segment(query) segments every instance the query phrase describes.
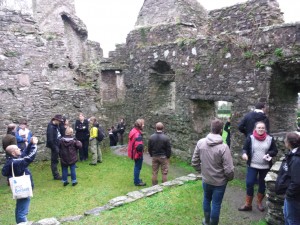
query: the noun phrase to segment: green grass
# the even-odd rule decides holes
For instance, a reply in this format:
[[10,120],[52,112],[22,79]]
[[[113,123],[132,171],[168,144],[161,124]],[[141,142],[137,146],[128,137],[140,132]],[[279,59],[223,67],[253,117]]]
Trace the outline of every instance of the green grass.
[[[54,217],[59,218],[78,215],[83,215],[85,211],[104,205],[111,199],[142,188],[133,186],[133,161],[127,157],[116,156],[107,149],[103,152],[103,163],[96,166],[88,166],[89,161],[77,163],[78,167],[76,171],[77,175],[78,185],[74,187],[70,185],[64,187],[60,181],[56,181],[52,179],[50,167],[50,162],[41,162],[33,164],[30,167],[35,182],[34,197],[32,198],[28,218],[31,221],[37,221],[46,218]],[[167,188],[162,192],[151,197],[145,198],[109,211],[105,211],[98,216],[88,216],[79,221],[68,224],[179,224],[199,224],[203,217],[202,206],[203,191],[202,190],[201,181],[193,181],[179,187]],[[14,216],[15,200],[13,200],[10,190],[5,184],[0,187],[1,200],[0,203],[0,224],[8,225],[15,224]],[[222,224],[228,224],[235,225],[232,221],[232,214],[228,206],[225,201],[222,207],[221,218]],[[151,184],[151,167],[144,164],[141,173],[141,177],[147,184]],[[187,162],[182,162],[176,158],[171,158],[171,164],[186,169],[187,173],[194,172]],[[242,185],[242,181],[236,181],[236,184],[231,183],[230,185]],[[253,225],[263,225],[263,222],[253,222]],[[169,180],[176,178],[170,175]]]

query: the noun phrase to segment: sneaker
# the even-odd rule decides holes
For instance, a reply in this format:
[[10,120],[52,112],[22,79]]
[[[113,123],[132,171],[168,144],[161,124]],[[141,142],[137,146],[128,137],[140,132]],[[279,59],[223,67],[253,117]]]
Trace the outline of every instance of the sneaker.
[[146,186],[146,183],[142,182],[139,183],[134,185],[137,186]]
[[70,183],[67,181],[65,182],[63,182],[63,186],[66,186]]
[[102,159],[101,161],[99,160],[97,160],[97,163],[102,163]]
[[76,182],[72,183],[72,186],[76,186],[78,183],[79,182]]
[[54,177],[54,180],[62,180],[62,177],[58,175],[59,176]]

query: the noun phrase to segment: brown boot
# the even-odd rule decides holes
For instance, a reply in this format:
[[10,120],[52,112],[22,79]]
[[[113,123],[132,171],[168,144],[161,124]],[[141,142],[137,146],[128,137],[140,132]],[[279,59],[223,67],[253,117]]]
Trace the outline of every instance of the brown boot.
[[246,201],[244,205],[238,208],[239,211],[252,211],[252,204],[253,196],[248,196],[247,194],[246,199]]
[[257,209],[262,212],[265,210],[262,204],[262,201],[264,197],[264,195],[265,194],[257,193]]

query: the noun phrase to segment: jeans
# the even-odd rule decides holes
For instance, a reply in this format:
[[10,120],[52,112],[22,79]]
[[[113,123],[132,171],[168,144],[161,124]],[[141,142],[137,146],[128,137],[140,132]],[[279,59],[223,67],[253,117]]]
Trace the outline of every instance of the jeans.
[[[77,182],[76,177],[76,166],[77,165],[73,164],[69,166],[70,168],[71,173],[71,177],[72,183],[73,183]],[[63,166],[62,164],[62,180],[63,182],[67,182],[68,180],[68,166]]]
[[296,200],[285,199],[284,201],[284,205],[283,212],[284,213],[285,225],[299,225],[300,223],[300,202]]
[[207,184],[204,182],[202,182],[203,190],[204,194],[203,201],[203,209],[206,214],[210,215],[210,220],[218,223],[220,214],[221,206],[227,183],[221,186],[215,186]]
[[29,210],[30,201],[30,197],[22,199],[17,199],[16,202],[16,207],[15,212],[16,222],[17,224],[22,222],[26,222],[27,221],[27,217]]
[[[254,186],[256,182],[258,181],[258,193],[265,194],[266,185],[265,184],[265,180],[264,180],[266,176],[269,171],[269,169],[258,169],[250,167],[248,167],[247,170],[246,182],[247,194],[249,196],[254,196]],[[258,180],[257,181],[257,176],[258,176]]]
[[169,166],[169,162],[168,158],[165,157],[167,156],[161,157],[163,156],[153,156],[152,159],[152,184],[153,186],[158,184],[157,175],[158,175],[159,167],[161,167],[162,177],[162,182],[166,182],[167,181],[167,177]]
[[134,184],[137,184],[141,183],[140,176],[140,172],[142,168],[143,158],[142,156],[142,158],[134,160],[135,161],[134,170]]

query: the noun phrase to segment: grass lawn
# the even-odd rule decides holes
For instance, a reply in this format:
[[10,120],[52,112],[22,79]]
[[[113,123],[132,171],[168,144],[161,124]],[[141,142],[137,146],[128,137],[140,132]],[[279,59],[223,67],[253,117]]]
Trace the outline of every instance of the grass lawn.
[[[142,188],[133,186],[133,161],[127,157],[118,156],[114,154],[108,149],[103,151],[103,163],[96,166],[89,166],[89,161],[83,162],[78,162],[77,175],[78,185],[74,187],[70,185],[64,187],[60,181],[56,181],[52,179],[50,167],[50,162],[41,162],[33,164],[29,167],[33,175],[35,185],[34,196],[31,200],[30,211],[28,217],[29,221],[37,221],[46,218],[54,217],[59,218],[78,215],[83,215],[85,211],[104,205],[111,199]],[[202,187],[200,181],[194,181],[179,187],[167,188],[161,193],[155,195],[117,208],[113,210],[104,212],[99,216],[89,216],[80,221],[72,222],[72,224],[199,224],[203,216],[201,204],[203,195]],[[8,186],[2,185],[0,188],[1,199],[0,204],[0,224],[6,225],[15,224],[14,214],[15,202]],[[228,206],[224,203],[222,208],[221,221],[225,224],[235,225],[232,222],[232,215],[228,215]],[[144,164],[141,173],[141,177],[149,186],[151,183],[151,167]],[[178,160],[172,160],[172,164],[187,168],[187,173],[193,170],[186,163],[178,162]],[[169,180],[176,178],[170,176]],[[265,224],[256,222],[252,224]]]

